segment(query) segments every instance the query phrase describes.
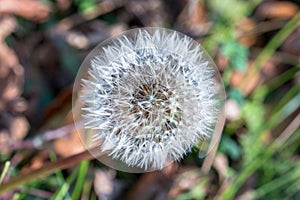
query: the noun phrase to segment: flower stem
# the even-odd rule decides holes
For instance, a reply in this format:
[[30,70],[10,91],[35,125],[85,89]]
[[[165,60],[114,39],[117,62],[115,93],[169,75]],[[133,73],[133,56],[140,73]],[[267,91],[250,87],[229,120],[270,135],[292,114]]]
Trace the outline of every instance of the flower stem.
[[[93,150],[83,152],[69,157],[58,160],[54,162],[51,162],[36,170],[30,172],[26,174],[21,174],[16,176],[12,178],[7,182],[1,185],[0,186],[0,194],[3,193],[20,185],[25,184],[37,179],[38,178],[44,177],[56,171],[60,170],[65,169],[79,163],[84,160],[88,160],[94,158],[90,152],[97,149],[91,149]],[[105,154],[102,152],[98,152],[99,156]]]

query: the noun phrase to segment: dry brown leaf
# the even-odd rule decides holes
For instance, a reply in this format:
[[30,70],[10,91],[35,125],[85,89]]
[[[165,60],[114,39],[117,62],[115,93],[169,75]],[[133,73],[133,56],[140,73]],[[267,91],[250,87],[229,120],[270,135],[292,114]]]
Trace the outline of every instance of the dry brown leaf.
[[245,85],[241,85],[237,87],[241,89],[240,90],[244,92],[244,94],[248,95],[249,94],[254,90],[261,81],[260,76],[261,75],[257,74],[252,73],[251,76],[252,77]]
[[50,12],[50,8],[48,5],[37,0],[1,0],[0,3],[0,13],[5,14],[13,14],[21,16],[27,19],[39,22],[45,21],[47,18]]
[[11,135],[11,139],[16,140],[16,141],[24,139],[27,134],[28,131],[30,126],[28,122],[25,117],[18,116],[20,117],[15,117],[11,123],[10,128]]
[[6,86],[3,93],[2,94],[2,98],[6,100],[7,101],[12,100],[17,97],[17,96],[21,94],[21,88],[16,84],[9,79],[8,78]]
[[[29,124],[27,120],[21,113],[25,111],[27,106],[24,100],[22,101],[20,97],[22,93],[22,89],[24,76],[24,72],[23,68],[20,64],[18,58],[13,50],[8,47],[4,41],[5,38],[16,28],[17,24],[16,20],[12,17],[6,16],[0,19],[0,112],[0,122],[1,126],[0,141],[0,146],[3,147],[3,151],[7,151],[5,147],[23,140],[27,133],[29,129]],[[0,4],[0,10],[2,5]]]
[[178,21],[187,26],[191,27],[196,25],[196,26],[206,21],[206,15],[207,15],[205,10],[203,4],[199,1],[190,0],[182,11],[178,18]]
[[14,17],[6,16],[2,18],[1,17],[0,24],[0,28],[1,26],[0,33],[0,40],[2,40],[14,31],[17,26],[17,22],[15,18]]
[[7,35],[9,35],[16,27],[17,23],[15,19],[11,17],[4,17],[0,22],[0,98],[5,102],[9,101],[15,98],[20,95],[22,91],[23,77],[24,71],[14,51],[9,48],[3,41]]
[[207,22],[207,13],[202,2],[201,1],[189,0],[188,2],[180,14],[176,23],[179,27],[181,29],[185,32],[189,32],[193,35],[199,35],[203,34],[207,32],[211,26],[209,23],[205,23]]
[[252,19],[248,18],[244,18],[240,20],[239,20],[237,24],[237,35],[239,35],[239,39],[238,40],[239,42],[247,47],[251,47],[256,41],[257,39],[257,35],[252,33],[251,32],[255,29],[256,25],[254,21]]
[[283,19],[287,19],[291,18],[295,15],[296,15],[299,10],[299,5],[298,7],[295,3],[288,1],[272,1],[270,2],[265,2],[260,4],[257,9],[256,13],[259,17],[264,18],[272,19],[276,18]]
[[12,150],[11,147],[18,144],[24,139],[27,134],[30,127],[28,122],[26,118],[22,116],[14,116],[10,113],[6,111],[5,111],[1,113],[0,114],[0,122],[1,126],[0,135],[0,144],[1,152],[4,153],[10,152]]
[[67,157],[85,151],[85,149],[82,144],[78,134],[76,131],[72,131],[68,136],[60,138],[54,141],[53,146],[54,149],[57,154],[63,157]]
[[[248,69],[246,73],[235,71],[233,73],[230,82],[232,87],[235,87],[239,89],[243,92],[243,94],[247,95],[260,83],[261,79],[260,75],[257,73],[252,72],[254,71],[249,70]],[[247,80],[247,83],[245,83],[245,77],[252,77]]]

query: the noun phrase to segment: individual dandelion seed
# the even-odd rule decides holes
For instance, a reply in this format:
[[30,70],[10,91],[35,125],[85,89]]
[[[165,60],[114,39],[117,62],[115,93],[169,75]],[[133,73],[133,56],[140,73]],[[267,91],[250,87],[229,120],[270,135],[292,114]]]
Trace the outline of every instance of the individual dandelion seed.
[[98,146],[99,151],[106,152],[105,156],[100,157],[99,160],[114,168],[125,171],[137,172],[161,169],[172,161],[178,161],[201,141],[209,143],[212,137],[217,123],[223,123],[218,121],[222,108],[225,95],[223,86],[216,66],[199,44],[187,36],[175,31],[159,28],[142,28],[131,30],[105,41],[95,48],[84,61],[75,82],[73,101],[73,112],[79,104],[81,109],[79,113],[82,118],[84,128],[81,137],[86,147]]

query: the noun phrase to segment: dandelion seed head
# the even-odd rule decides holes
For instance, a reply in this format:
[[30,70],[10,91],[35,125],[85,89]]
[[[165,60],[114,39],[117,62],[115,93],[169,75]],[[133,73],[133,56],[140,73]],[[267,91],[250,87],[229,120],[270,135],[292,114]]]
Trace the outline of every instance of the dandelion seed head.
[[103,151],[107,151],[110,158],[121,161],[130,167],[136,167],[146,170],[161,169],[170,162],[179,160],[190,151],[200,141],[208,141],[212,136],[223,103],[224,97],[216,77],[218,73],[213,63],[201,47],[194,40],[178,32],[159,28],[146,28],[142,29],[135,29],[113,38],[96,48],[91,56],[84,62],[87,75],[79,80],[81,87],[79,94],[82,105],[81,111],[85,130],[92,130],[92,141],[99,141],[99,148]]

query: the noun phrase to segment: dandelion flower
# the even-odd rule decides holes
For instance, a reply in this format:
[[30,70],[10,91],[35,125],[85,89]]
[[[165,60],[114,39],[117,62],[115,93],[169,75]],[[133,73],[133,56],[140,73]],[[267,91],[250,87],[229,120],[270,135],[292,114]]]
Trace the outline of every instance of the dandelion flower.
[[175,31],[159,28],[142,28],[132,30],[105,41],[94,49],[82,64],[81,71],[77,77],[75,84],[76,91],[81,108],[80,113],[82,117],[84,130],[83,137],[85,145],[96,143],[100,151],[107,152],[106,156],[98,158],[109,166],[128,172],[128,168],[141,169],[145,171],[161,169],[172,161],[178,161],[201,141],[210,141],[222,109],[224,98],[224,90],[217,70],[213,62],[197,42],[185,35]]

